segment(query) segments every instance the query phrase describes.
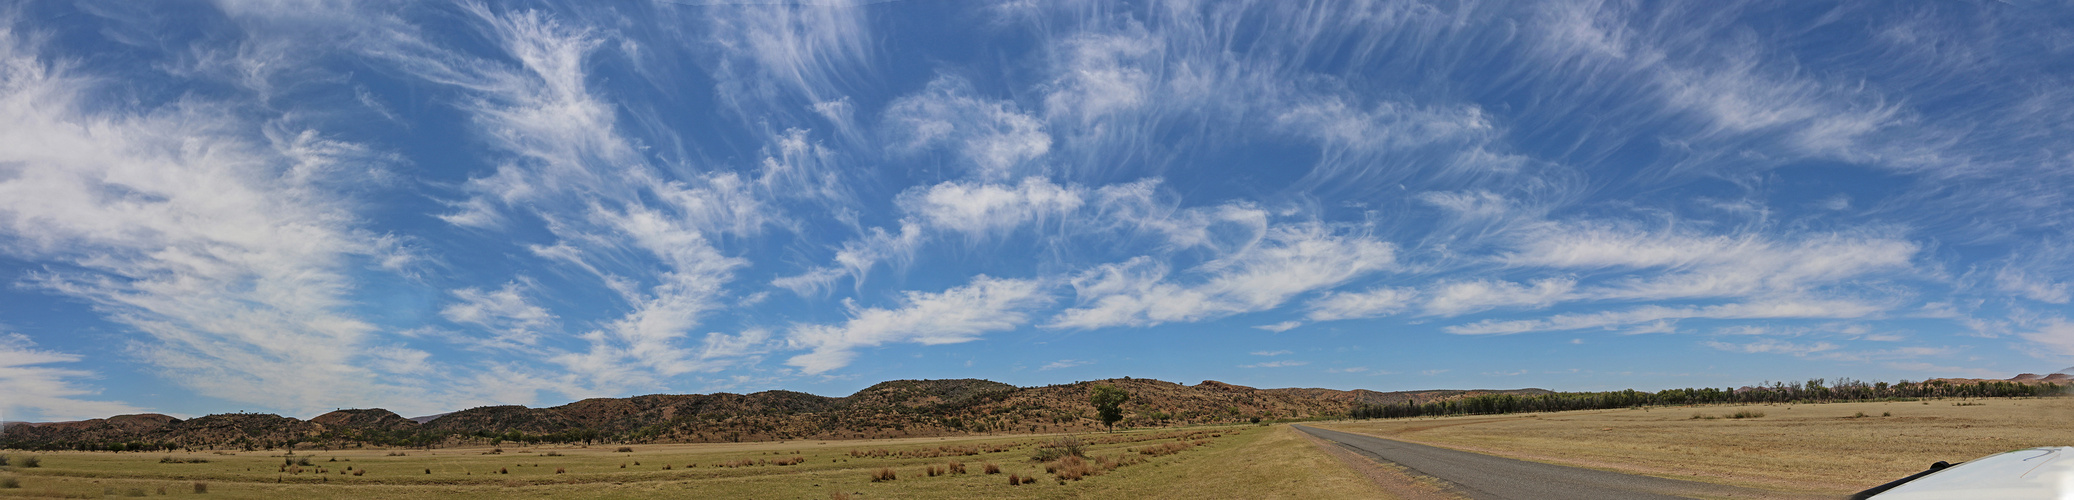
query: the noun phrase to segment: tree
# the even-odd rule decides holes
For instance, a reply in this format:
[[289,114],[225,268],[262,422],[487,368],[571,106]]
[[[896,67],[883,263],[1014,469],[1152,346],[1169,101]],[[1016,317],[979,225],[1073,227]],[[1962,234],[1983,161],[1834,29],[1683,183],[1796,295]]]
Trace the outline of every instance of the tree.
[[1111,385],[1095,385],[1091,392],[1090,400],[1097,410],[1102,421],[1112,432],[1114,424],[1123,418],[1121,406],[1129,399],[1129,395],[1124,391]]

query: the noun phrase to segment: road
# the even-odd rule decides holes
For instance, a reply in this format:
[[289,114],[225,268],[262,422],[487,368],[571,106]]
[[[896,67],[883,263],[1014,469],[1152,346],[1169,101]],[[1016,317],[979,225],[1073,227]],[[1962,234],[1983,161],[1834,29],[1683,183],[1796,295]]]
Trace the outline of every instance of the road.
[[1298,425],[1296,429],[1341,445],[1370,458],[1394,463],[1415,472],[1451,483],[1453,492],[1478,500],[1647,500],[1689,498],[1761,498],[1772,496],[1770,492],[1721,485],[1635,475],[1525,461],[1404,442],[1371,436],[1320,429]]

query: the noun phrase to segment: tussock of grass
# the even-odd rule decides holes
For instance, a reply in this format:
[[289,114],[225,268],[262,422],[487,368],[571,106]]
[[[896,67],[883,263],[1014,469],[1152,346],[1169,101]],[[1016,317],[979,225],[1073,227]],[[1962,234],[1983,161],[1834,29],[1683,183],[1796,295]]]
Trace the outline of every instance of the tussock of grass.
[[897,480],[897,474],[892,468],[881,468],[871,474],[871,482],[885,482]]

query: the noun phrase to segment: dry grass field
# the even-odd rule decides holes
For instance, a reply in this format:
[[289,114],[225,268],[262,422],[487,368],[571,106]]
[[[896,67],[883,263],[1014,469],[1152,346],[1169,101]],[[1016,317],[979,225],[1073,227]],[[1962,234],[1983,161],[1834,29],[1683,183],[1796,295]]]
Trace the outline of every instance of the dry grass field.
[[[0,487],[10,478],[20,487],[0,489],[0,497],[100,497],[161,496],[200,498],[497,498],[771,498],[775,499],[966,498],[1390,498],[1373,483],[1324,454],[1288,426],[1229,426],[1078,435],[1087,446],[1083,463],[1034,461],[1032,457],[1060,436],[1023,436],[724,444],[636,445],[624,453],[615,445],[489,449],[374,450],[214,453],[3,452],[17,465],[0,472]],[[40,458],[41,467],[18,467],[27,455]],[[881,470],[892,471],[893,480],[873,482]],[[1010,486],[1009,475],[1036,479]],[[1077,472],[1092,473],[1078,480],[1059,479]],[[195,483],[206,483],[207,493],[195,493]],[[1000,472],[986,473],[988,463]]]
[[1792,494],[1846,494],[1918,472],[1937,460],[1956,462],[2027,447],[2074,445],[2074,398],[1996,399],[1782,405],[1709,406],[1321,423],[1320,427],[1534,461],[1766,489]]

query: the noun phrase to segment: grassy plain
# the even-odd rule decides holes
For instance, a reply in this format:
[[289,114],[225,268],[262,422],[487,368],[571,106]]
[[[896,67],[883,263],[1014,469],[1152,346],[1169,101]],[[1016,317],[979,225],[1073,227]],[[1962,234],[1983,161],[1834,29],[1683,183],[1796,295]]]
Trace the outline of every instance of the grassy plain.
[[[1280,425],[1171,429],[1083,435],[1089,457],[1123,457],[1135,463],[1077,481],[1060,481],[1031,455],[1058,436],[1021,436],[723,444],[632,445],[633,452],[617,452],[618,444],[583,447],[505,447],[494,455],[489,448],[417,450],[366,450],[215,453],[1,452],[16,460],[34,454],[43,466],[0,471],[0,480],[15,478],[21,488],[0,488],[0,496],[122,497],[134,494],[199,498],[476,498],[506,500],[536,498],[905,498],[1391,498],[1370,481],[1324,454],[1290,428]],[[1169,443],[1191,443],[1177,453],[1153,456],[1140,451]],[[725,467],[728,462],[794,460],[799,464]],[[283,472],[284,460],[310,459],[302,473]],[[873,483],[871,475],[884,467],[894,470],[897,480]],[[1034,483],[1009,486],[1008,475],[1039,477]],[[950,473],[950,462],[963,464],[966,474]],[[164,460],[203,459],[206,463],[160,463]],[[207,494],[194,493],[195,482],[207,483]],[[1001,468],[998,475],[983,472],[988,462]],[[925,473],[932,466],[945,471],[938,477]]]
[[[1710,406],[1319,423],[1320,427],[1527,460],[1748,487],[1799,494],[1847,494],[1918,472],[1937,460],[1957,462],[2021,448],[2074,445],[2074,398],[1994,399],[1780,405]],[[1738,412],[1763,414],[1759,418],[1729,418]]]

